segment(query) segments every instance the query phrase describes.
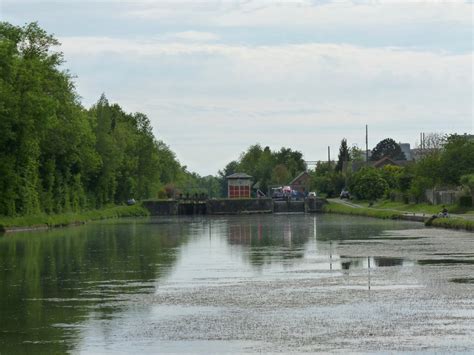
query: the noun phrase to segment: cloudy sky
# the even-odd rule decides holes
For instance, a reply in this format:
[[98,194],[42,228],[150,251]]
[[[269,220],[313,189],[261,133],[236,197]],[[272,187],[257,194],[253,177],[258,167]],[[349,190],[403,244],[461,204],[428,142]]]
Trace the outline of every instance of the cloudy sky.
[[336,157],[340,140],[345,136],[349,143],[365,146],[365,124],[369,124],[369,147],[386,137],[415,145],[418,141],[420,132],[473,133],[473,1],[332,1],[326,0],[266,1],[94,0],[0,0],[0,19],[19,25],[34,21],[61,40],[68,68],[76,77],[77,89],[86,108],[96,102],[103,91],[111,102],[117,102],[127,111],[147,113],[152,122],[156,136],[171,146],[181,162],[200,174],[214,174],[252,144],[268,145],[274,149],[285,146],[302,151],[307,160],[326,159],[328,145]]

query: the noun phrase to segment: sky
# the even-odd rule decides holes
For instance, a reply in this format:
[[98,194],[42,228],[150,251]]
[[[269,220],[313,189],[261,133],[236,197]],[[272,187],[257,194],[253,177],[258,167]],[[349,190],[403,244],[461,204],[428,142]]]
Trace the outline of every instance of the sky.
[[349,144],[365,148],[365,125],[369,125],[369,149],[387,137],[416,146],[421,132],[454,133],[473,133],[474,120],[473,107],[473,1],[405,1],[401,0],[337,1],[322,0],[260,1],[102,0],[0,0],[0,20],[19,25],[34,21],[59,39],[66,61],[65,67],[75,76],[76,87],[85,107],[91,107],[104,92],[110,102],[117,103],[129,112],[144,112],[151,121],[156,137],[169,145],[183,165],[202,175],[214,174],[256,142],[276,150],[283,146],[302,151],[306,160],[327,160],[327,146],[331,148],[332,159],[336,157],[341,139],[346,138]]

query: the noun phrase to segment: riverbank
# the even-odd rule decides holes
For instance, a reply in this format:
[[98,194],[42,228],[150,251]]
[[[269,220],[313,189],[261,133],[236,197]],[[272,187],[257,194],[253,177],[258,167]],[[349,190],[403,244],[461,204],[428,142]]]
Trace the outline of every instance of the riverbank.
[[436,219],[431,219],[426,222],[425,225],[430,226],[444,228],[449,229],[464,230],[474,232],[474,221],[461,218],[434,218]]
[[30,230],[37,230],[54,228],[68,226],[83,224],[95,220],[125,217],[130,217],[149,216],[149,211],[140,205],[135,205],[133,206],[117,206],[107,207],[102,209],[86,211],[78,213],[68,213],[51,215],[43,214],[30,216],[10,217],[0,217],[0,233]]
[[407,220],[421,222],[428,226],[459,230],[474,231],[474,220],[461,217],[459,215],[448,218],[434,218],[430,217],[434,214],[432,211],[424,211],[419,209],[420,206],[414,208],[417,212],[410,213],[406,211],[402,211],[391,209],[375,208],[365,207],[352,203],[348,203],[341,201],[332,200],[322,208],[325,213],[331,213],[378,218],[385,219],[394,219]]

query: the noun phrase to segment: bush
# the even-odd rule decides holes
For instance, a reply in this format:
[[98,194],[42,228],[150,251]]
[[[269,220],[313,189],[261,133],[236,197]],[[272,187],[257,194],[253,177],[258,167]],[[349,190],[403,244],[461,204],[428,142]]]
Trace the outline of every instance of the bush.
[[473,205],[472,196],[461,196],[459,202],[459,206],[462,207],[472,207]]
[[373,201],[383,196],[388,188],[388,184],[382,176],[381,172],[374,168],[364,168],[359,171],[352,176],[349,188],[351,192],[359,199]]

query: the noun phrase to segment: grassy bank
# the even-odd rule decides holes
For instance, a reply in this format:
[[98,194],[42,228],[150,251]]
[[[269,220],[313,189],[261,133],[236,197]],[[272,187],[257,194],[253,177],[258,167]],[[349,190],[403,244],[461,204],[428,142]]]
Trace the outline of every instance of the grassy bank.
[[[399,202],[394,202],[386,200],[381,200],[373,203],[371,207],[376,208],[385,209],[389,209],[407,212],[420,213],[424,213],[428,215],[438,214],[442,210],[443,206],[439,205],[433,205],[425,203],[413,204],[415,203],[406,204]],[[473,208],[461,207],[458,205],[445,205],[449,212],[450,213],[462,214],[467,213],[474,213]],[[365,207],[369,207],[369,203],[366,201],[356,201],[355,203]]]
[[[390,206],[391,209],[385,209],[387,210],[380,209],[380,204],[373,208],[362,207],[358,208],[336,203],[329,203],[323,207],[323,211],[327,213],[333,213],[349,215],[370,217],[386,219],[403,219],[411,217],[405,215],[404,211],[408,211],[405,209],[398,211],[392,209],[393,205]],[[430,218],[425,223],[426,226],[430,226],[451,229],[474,231],[474,221],[462,218],[451,217],[449,218]],[[419,209],[415,208],[417,213],[436,214],[430,210],[425,209],[423,204]],[[433,206],[437,209],[439,209],[439,206]],[[427,206],[434,207],[429,205],[425,205]]]
[[83,223],[94,220],[106,219],[111,218],[145,216],[149,215],[148,211],[140,205],[135,205],[133,206],[112,206],[97,210],[86,211],[79,213],[69,213],[50,215],[44,214],[28,216],[14,217],[4,217],[0,216],[0,231],[8,231],[9,229],[22,228],[35,228],[46,227],[51,228],[70,225]]
[[460,218],[434,218],[436,219],[431,219],[426,222],[426,226],[431,226],[444,228],[451,229],[457,229],[461,230],[474,231],[474,221]]
[[399,219],[403,212],[388,210],[380,210],[369,208],[357,208],[335,203],[330,203],[323,206],[323,211],[327,213],[334,213],[350,215],[372,217],[376,218],[389,219]]

